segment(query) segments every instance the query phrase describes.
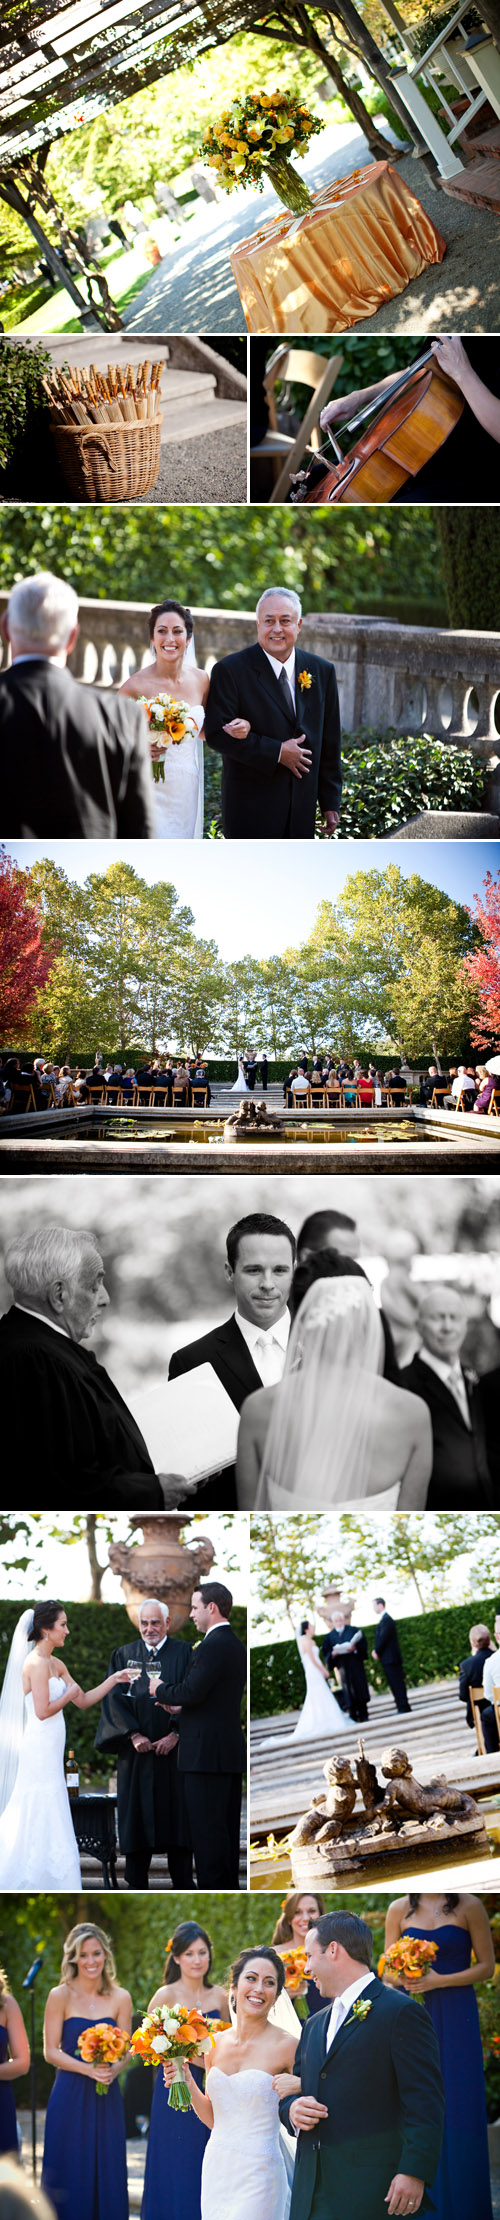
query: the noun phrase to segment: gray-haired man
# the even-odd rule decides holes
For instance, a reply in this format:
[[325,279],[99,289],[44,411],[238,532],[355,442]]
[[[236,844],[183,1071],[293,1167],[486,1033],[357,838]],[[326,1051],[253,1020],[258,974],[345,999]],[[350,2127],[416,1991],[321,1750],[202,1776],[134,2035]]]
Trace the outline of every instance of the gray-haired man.
[[222,812],[224,836],[230,839],[314,839],[318,803],[328,837],[333,835],[338,827],[341,793],[340,718],[335,670],[330,662],[298,647],[302,620],[300,599],[292,590],[268,588],[257,603],[257,640],[253,645],[223,659],[214,667],[206,716],[206,737],[209,745],[223,756]]
[[41,572],[14,585],[2,623],[2,635],[11,648],[12,666],[0,674],[0,726],[3,832],[7,837],[154,838],[153,788],[146,720],[140,705],[111,692],[76,682],[66,665],[78,639],[78,598],[71,587],[49,572]]
[[[167,1853],[171,1882],[174,1889],[192,1886],[192,1855],[183,1780],[177,1768],[178,1719],[167,1715],[161,1701],[163,1684],[174,1684],[181,1698],[183,1680],[193,1660],[189,1643],[172,1639],[168,1632],[169,1608],[160,1598],[148,1597],[141,1602],[138,1613],[138,1639],[127,1642],[112,1654],[141,1669],[123,1704],[104,1698],[95,1747],[117,1756],[118,1841],[125,1856],[125,1878],[130,1889],[147,1889],[151,1859],[155,1851]],[[157,1683],[150,1687],[148,1670],[157,1667]]]

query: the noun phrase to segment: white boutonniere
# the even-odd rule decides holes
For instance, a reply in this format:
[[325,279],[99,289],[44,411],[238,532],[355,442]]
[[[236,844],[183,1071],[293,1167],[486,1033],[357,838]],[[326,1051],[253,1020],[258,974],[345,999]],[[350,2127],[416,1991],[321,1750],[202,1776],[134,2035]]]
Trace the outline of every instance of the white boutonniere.
[[479,1375],[472,1367],[463,1367],[463,1375],[466,1383],[471,1389],[477,1387],[479,1383]]

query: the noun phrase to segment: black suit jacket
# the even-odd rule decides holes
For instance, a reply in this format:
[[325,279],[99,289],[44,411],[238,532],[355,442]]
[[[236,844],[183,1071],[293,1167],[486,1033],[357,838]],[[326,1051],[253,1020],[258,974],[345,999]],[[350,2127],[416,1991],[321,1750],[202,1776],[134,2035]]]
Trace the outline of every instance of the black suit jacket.
[[[278,681],[263,649],[257,643],[220,661],[213,669],[205,725],[207,743],[223,756],[222,789],[223,830],[227,839],[314,839],[316,808],[339,810],[341,795],[340,714],[334,665],[296,646],[296,714],[283,700]],[[308,774],[299,779],[279,764],[279,753],[284,742],[303,731],[313,756]],[[251,730],[245,740],[237,741],[223,730],[225,724],[238,716],[250,720]],[[303,671],[312,678],[310,688],[300,688],[299,675]]]
[[[392,2176],[399,2171],[412,2175],[431,2186],[438,2166],[444,2118],[444,2093],[438,2045],[429,2014],[404,1994],[386,1987],[376,1977],[361,1997],[371,2005],[364,2019],[349,2013],[327,2054],[326,2035],[331,2006],[313,2015],[303,2027],[293,2072],[300,2075],[302,2095],[312,2095],[328,2106],[328,2117],[314,2129],[298,2135],[290,2220],[310,2220],[320,2163],[323,2192],[331,2185],[330,2220],[387,2220],[386,2196]],[[291,2097],[280,2101],[280,2116],[288,2128]],[[432,2209],[426,2195],[420,2210]]]
[[381,1662],[385,1665],[401,1665],[402,1661],[396,1625],[389,1613],[385,1610],[375,1629],[374,1647]]
[[[183,1681],[181,1696],[179,1764],[180,1771],[240,1774],[246,1764],[246,1749],[241,1724],[241,1700],[246,1681],[246,1655],[243,1646],[229,1625],[221,1624],[210,1631],[192,1654],[189,1669]],[[166,1685],[165,1697],[174,1704],[178,1700],[174,1683]]]
[[43,1461],[44,1491],[50,1490],[52,1509],[64,1508],[72,1502],[82,1509],[163,1509],[163,1495],[140,1430],[110,1377],[91,1352],[51,1328],[49,1324],[15,1306],[0,1319],[0,1433],[4,1471],[19,1469],[19,1456],[22,1452],[23,1486],[30,1508],[40,1507],[40,1457]]
[[[166,1757],[155,1758],[152,1753],[136,1751],[131,1736],[139,1731],[155,1744],[171,1731],[178,1733],[178,1718],[167,1716],[164,1708],[150,1695],[145,1672],[143,1679],[135,1684],[129,1697],[125,1685],[119,1686],[102,1700],[100,1718],[94,1748],[117,1755],[117,1806],[119,1843],[123,1853],[138,1851],[145,1847],[167,1849],[169,1845],[188,1844],[190,1839],[183,1791],[178,1772],[177,1754],[179,1745]],[[175,1683],[179,1692],[190,1663],[191,1646],[168,1635],[157,1656],[162,1685]],[[149,1654],[147,1646],[140,1637],[118,1648],[111,1657],[109,1673],[116,1671],[137,1660],[145,1668]]]
[[[169,1378],[174,1379],[205,1363],[210,1363],[238,1412],[248,1396],[262,1387],[262,1382],[234,1314],[224,1324],[178,1350],[170,1357]],[[199,1489],[196,1497],[205,1507],[222,1509],[237,1508],[235,1466],[228,1466]]]
[[430,1411],[433,1431],[433,1466],[426,1508],[445,1510],[481,1510],[493,1503],[493,1490],[487,1460],[483,1400],[477,1386],[466,1385],[472,1425],[468,1430],[455,1397],[440,1377],[420,1356],[416,1356],[411,1365],[400,1372],[399,1377],[401,1385],[425,1401]]
[[42,658],[16,664],[0,675],[0,733],[3,832],[10,837],[154,838],[154,803],[147,728],[142,709],[132,700],[76,682],[69,670]]
[[471,1687],[481,1687],[483,1680],[484,1666],[487,1658],[494,1653],[492,1644],[491,1650],[476,1652],[460,1662],[459,1671],[459,1699],[466,1703],[466,1716],[467,1724],[471,1729],[474,1725],[474,1721],[469,1691]]

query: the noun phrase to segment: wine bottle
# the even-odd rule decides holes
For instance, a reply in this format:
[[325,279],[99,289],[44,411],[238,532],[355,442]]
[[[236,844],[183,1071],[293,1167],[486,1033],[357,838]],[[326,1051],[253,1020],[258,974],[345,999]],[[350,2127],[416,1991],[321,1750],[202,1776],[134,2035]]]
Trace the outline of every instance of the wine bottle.
[[66,1785],[69,1797],[74,1798],[78,1797],[79,1793],[79,1771],[74,1752],[70,1750],[67,1756],[65,1766]]

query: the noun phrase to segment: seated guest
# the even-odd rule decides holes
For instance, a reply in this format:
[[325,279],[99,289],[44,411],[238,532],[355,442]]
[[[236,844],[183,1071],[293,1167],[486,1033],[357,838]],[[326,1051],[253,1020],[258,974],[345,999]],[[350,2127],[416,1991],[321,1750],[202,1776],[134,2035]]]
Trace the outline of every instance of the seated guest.
[[478,1092],[472,1107],[474,1113],[487,1114],[492,1095],[498,1082],[495,1074],[488,1073],[485,1066],[477,1066],[477,1076]]
[[304,1094],[308,1087],[309,1083],[309,1078],[307,1072],[300,1066],[298,1070],[291,1079],[290,1086],[290,1093],[293,1101],[296,1097]]
[[87,1099],[87,1089],[88,1081],[91,1075],[86,1073],[82,1072],[81,1067],[77,1067],[73,1084],[73,1093],[79,1100],[83,1100]]
[[[500,1740],[493,1698],[495,1691],[500,1691],[500,1648],[496,1647],[493,1655],[486,1658],[483,1671],[483,1687],[485,1702],[482,1711],[482,1725],[486,1751],[490,1754],[498,1749]],[[496,1615],[494,1626],[495,1642],[500,1645],[500,1615]]]
[[476,1092],[475,1078],[462,1063],[458,1068],[457,1077],[452,1081],[451,1094],[453,1101],[457,1102],[464,1097],[470,1096],[470,1107],[472,1108]]
[[[73,1498],[84,1508],[164,1509],[165,1496],[137,1424],[106,1370],[85,1345],[109,1299],[104,1286],[104,1269],[95,1234],[53,1225],[17,1238],[6,1251],[3,1267],[14,1297],[13,1307],[0,1319],[0,1395],[2,1456],[6,1470],[13,1468],[21,1440],[23,1447],[23,1485],[30,1504],[38,1503],[41,1441],[51,1482],[53,1508],[65,1507],[76,1483],[82,1492]],[[176,1504],[184,1482],[169,1483]]]
[[122,1091],[130,1095],[135,1090],[136,1084],[136,1076],[133,1067],[128,1067],[124,1073],[122,1079]]
[[401,1385],[424,1398],[430,1410],[433,1430],[433,1468],[426,1509],[478,1510],[494,1503],[493,1479],[486,1435],[497,1431],[500,1414],[499,1371],[479,1380],[462,1368],[460,1357],[468,1325],[464,1296],[455,1287],[430,1285],[422,1288],[420,1299],[420,1322],[421,1347],[411,1364],[399,1373]]
[[419,1101],[420,1105],[426,1107],[430,1104],[434,1090],[440,1079],[440,1075],[435,1065],[428,1067],[428,1073],[421,1078],[419,1089]]
[[361,1105],[372,1106],[374,1101],[374,1087],[370,1079],[367,1075],[360,1071],[358,1074],[357,1085],[357,1091],[361,1099]]
[[64,1065],[60,1070],[57,1088],[57,1095],[60,1102],[64,1101],[65,1097],[72,1086],[72,1075],[70,1067]]
[[[487,1657],[498,1655],[489,1630],[484,1624],[480,1623],[471,1627],[469,1637],[471,1654],[459,1663],[459,1699],[466,1703],[466,1721],[469,1728],[474,1728],[474,1718],[470,1698],[470,1687],[482,1687],[484,1667]],[[480,1707],[482,1716],[484,1708],[483,1702]]]
[[154,1074],[152,1065],[145,1065],[138,1068],[136,1078],[136,1084],[140,1087],[150,1087],[153,1083]]

